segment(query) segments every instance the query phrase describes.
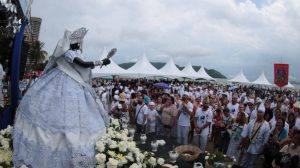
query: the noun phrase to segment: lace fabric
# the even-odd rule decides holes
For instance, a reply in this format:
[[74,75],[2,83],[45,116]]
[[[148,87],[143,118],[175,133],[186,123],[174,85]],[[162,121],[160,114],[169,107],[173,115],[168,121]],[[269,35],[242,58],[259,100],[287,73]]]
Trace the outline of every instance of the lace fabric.
[[33,168],[51,168],[56,167],[60,168],[77,167],[93,167],[94,161],[94,146],[96,139],[105,133],[106,129],[104,121],[101,114],[103,110],[95,100],[89,89],[83,86],[63,72],[58,69],[53,68],[34,83],[32,87],[27,91],[20,104],[16,114],[16,118],[15,127],[13,135],[14,153],[13,160],[15,165],[18,166],[25,164]]
[[18,138],[18,141],[14,141],[14,146],[18,146],[14,150],[13,161],[15,166],[21,166],[23,163],[33,168],[63,168],[84,167],[88,166],[93,168],[96,162],[94,158],[94,145],[91,145],[75,149],[67,148],[58,150],[37,142],[28,141],[23,135],[18,132],[14,134],[14,138]]

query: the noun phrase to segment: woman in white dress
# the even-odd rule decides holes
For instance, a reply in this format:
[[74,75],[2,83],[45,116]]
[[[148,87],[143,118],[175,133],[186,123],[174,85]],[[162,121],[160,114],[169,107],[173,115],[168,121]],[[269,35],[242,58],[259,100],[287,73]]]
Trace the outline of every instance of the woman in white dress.
[[[110,63],[109,59],[105,59],[101,61],[90,62],[86,62],[79,51],[82,46],[83,38],[88,31],[84,28],[80,28],[73,32],[69,31],[65,32],[64,38],[59,41],[51,59],[45,69],[44,73],[33,85],[27,92],[20,103],[16,115],[13,136],[13,142],[14,152],[13,159],[14,165],[18,167],[23,164],[33,168],[55,168],[88,167],[94,167],[95,163],[94,154],[96,140],[105,134],[109,121],[108,115],[100,101],[97,100],[94,92],[90,84],[91,80],[91,68],[100,65],[106,65]],[[109,54],[112,56],[116,50],[112,50]]]
[[237,159],[239,159],[240,153],[239,145],[240,145],[242,137],[241,134],[246,125],[246,120],[245,113],[241,112],[240,111],[237,115],[236,121],[232,126],[232,127],[230,131],[230,140],[226,155],[233,157],[234,157]]

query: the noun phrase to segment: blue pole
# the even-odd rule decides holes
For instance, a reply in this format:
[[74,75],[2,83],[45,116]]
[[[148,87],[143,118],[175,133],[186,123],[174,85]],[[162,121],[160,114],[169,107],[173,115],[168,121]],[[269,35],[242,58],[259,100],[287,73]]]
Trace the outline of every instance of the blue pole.
[[17,107],[19,99],[19,82],[20,64],[21,56],[22,42],[25,29],[26,25],[27,27],[28,22],[27,20],[23,20],[21,25],[20,30],[19,32],[15,34],[15,38],[14,39],[12,56],[11,65],[10,81],[11,87],[11,103],[10,107],[9,107],[3,111],[3,114],[0,119],[0,129],[6,128],[9,125],[13,125],[16,107]]

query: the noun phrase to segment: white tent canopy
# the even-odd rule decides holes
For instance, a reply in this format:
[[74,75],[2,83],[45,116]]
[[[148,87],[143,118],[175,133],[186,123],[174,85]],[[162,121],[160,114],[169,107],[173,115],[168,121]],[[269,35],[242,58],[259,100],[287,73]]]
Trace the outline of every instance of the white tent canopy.
[[249,81],[245,76],[243,72],[243,70],[242,70],[232,79],[227,81],[229,81],[229,82],[244,83],[251,83]]
[[[110,58],[111,63],[110,64],[106,66],[102,66],[101,70],[99,65],[92,70],[92,76],[95,77],[101,77],[113,75],[126,76],[133,73],[131,73],[131,72],[122,68],[118,65],[111,59]],[[105,47],[102,52],[100,60],[105,59],[108,53],[106,49]]]
[[188,63],[182,71],[182,72],[186,74],[188,78],[194,79],[199,78],[199,74],[194,70],[191,64],[191,62],[188,62]]
[[205,70],[204,66],[201,66],[201,67],[198,72],[198,77],[196,78],[203,78],[201,79],[211,80],[215,81],[215,79],[208,75],[206,71]]
[[284,85],[284,88],[294,88],[294,84],[293,86],[289,81],[288,83],[285,87]]
[[134,77],[141,77],[158,76],[162,76],[160,71],[153,66],[148,60],[145,54],[143,54],[143,57],[131,67],[128,69],[131,73],[130,77],[131,76]]
[[181,71],[177,68],[172,57],[170,57],[170,58],[166,64],[160,69],[159,70],[163,76],[173,78],[183,77],[187,77],[189,75],[187,75]]
[[254,81],[251,83],[255,84],[262,85],[272,86],[272,85],[267,79],[263,71],[260,76]]

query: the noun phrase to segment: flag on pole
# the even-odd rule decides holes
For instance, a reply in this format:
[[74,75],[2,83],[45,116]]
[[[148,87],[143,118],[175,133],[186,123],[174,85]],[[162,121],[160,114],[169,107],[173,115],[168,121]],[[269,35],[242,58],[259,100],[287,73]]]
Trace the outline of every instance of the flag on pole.
[[280,87],[282,87],[288,84],[289,68],[289,64],[274,64],[274,84],[275,84]]

